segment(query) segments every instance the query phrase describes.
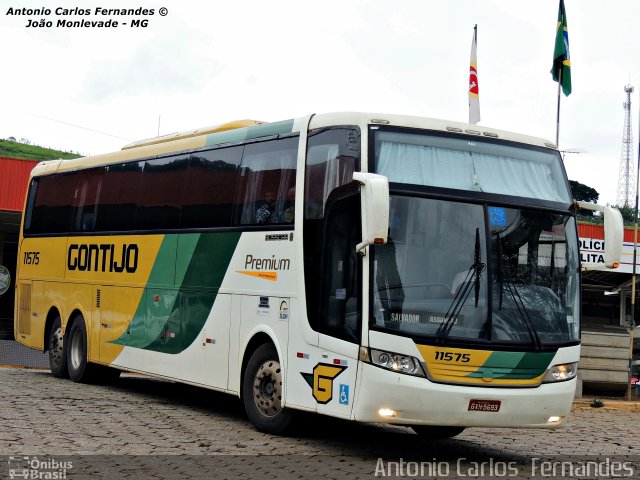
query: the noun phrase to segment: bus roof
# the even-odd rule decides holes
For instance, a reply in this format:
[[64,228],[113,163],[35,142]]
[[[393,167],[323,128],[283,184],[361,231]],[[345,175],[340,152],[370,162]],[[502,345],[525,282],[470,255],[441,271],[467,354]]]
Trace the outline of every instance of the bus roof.
[[492,138],[553,149],[557,149],[555,144],[544,139],[486,127],[458,122],[422,117],[390,114],[353,112],[340,112],[309,115],[311,116],[276,122],[264,122],[252,120],[243,120],[228,122],[214,126],[137,141],[126,145],[120,151],[68,160],[54,160],[42,162],[32,170],[32,176],[83,169],[96,166],[114,164],[137,159],[150,158],[164,154],[187,152],[209,146],[235,143],[251,139],[293,133],[305,129],[308,123],[310,129],[322,128],[339,125],[357,125],[364,129],[368,125],[386,125],[462,134],[477,137]]
[[210,127],[201,128],[183,132],[179,132],[133,142],[122,147],[122,150],[141,147],[142,146],[153,145],[188,138],[195,137],[203,135],[246,127],[259,125],[267,122],[251,120],[239,120],[225,123]]

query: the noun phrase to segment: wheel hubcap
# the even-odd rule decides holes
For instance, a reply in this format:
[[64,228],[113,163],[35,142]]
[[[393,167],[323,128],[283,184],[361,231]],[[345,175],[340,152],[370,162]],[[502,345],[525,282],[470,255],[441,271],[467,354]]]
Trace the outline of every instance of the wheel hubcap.
[[55,330],[50,339],[49,348],[49,354],[52,361],[55,365],[59,365],[64,360],[63,337],[62,332],[60,327]]
[[74,369],[76,369],[80,366],[82,357],[82,339],[80,333],[76,332],[71,339],[71,346],[70,344],[71,352],[71,362]]
[[278,414],[282,409],[281,397],[282,385],[281,371],[279,362],[272,360],[265,362],[259,367],[254,380],[254,401],[259,411],[264,415],[268,417],[272,417]]

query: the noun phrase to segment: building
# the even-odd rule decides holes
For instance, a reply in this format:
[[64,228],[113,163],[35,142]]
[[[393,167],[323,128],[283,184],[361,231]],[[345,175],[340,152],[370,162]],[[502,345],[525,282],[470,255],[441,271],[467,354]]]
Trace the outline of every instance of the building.
[[[637,326],[640,322],[640,298],[635,298],[635,312],[632,314],[632,290],[634,239],[634,228],[625,228],[623,248],[620,265],[617,269],[607,269],[587,271],[582,273],[582,341],[581,360],[578,371],[586,390],[624,391],[627,387],[631,346],[629,327],[632,318]],[[603,263],[604,237],[604,230],[601,225],[579,224],[580,249],[582,262]],[[633,367],[636,377],[640,366],[639,356],[640,346],[640,328],[634,328],[634,343]],[[636,273],[640,273],[640,256],[636,251]],[[640,285],[636,285],[637,296]]]
[[15,278],[18,248],[18,235],[26,190],[30,173],[38,162],[34,160],[29,160],[5,158],[0,158],[0,264],[8,269],[12,283],[9,288],[0,298],[0,339],[13,339],[14,296],[13,282]]

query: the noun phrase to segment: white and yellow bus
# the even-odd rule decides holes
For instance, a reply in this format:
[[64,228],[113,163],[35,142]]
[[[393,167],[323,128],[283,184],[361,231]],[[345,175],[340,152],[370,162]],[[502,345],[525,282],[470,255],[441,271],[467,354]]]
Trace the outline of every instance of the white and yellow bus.
[[[554,427],[562,424],[569,412],[576,385],[576,370],[580,349],[580,265],[574,203],[558,150],[545,140],[467,124],[396,115],[337,112],[272,123],[245,121],[134,143],[115,153],[77,159],[42,162],[32,171],[19,246],[15,336],[20,343],[48,353],[53,375],[83,382],[117,376],[120,371],[138,372],[241,396],[249,418],[258,429],[278,434],[291,426],[295,411],[315,412],[351,420],[409,425],[424,436],[449,437],[468,427]],[[608,229],[621,236],[619,218],[606,209]]]

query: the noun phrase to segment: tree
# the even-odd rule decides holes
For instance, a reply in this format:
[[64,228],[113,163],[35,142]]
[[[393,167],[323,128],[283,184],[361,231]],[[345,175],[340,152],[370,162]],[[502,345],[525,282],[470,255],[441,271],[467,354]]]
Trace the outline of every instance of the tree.
[[[599,197],[599,193],[593,188],[581,183],[577,181],[569,180],[570,185],[573,197],[575,200],[587,202],[592,203],[597,203]],[[590,218],[594,216],[592,211],[587,210],[583,209],[579,209],[577,212],[578,215],[582,217],[588,217]]]
[[635,224],[635,207],[624,205],[620,207],[618,205],[613,207],[619,210],[622,216],[624,224]]
[[573,198],[577,200],[582,201],[593,203],[597,203],[599,198],[599,193],[593,188],[581,183],[577,181],[569,180],[573,196]]

